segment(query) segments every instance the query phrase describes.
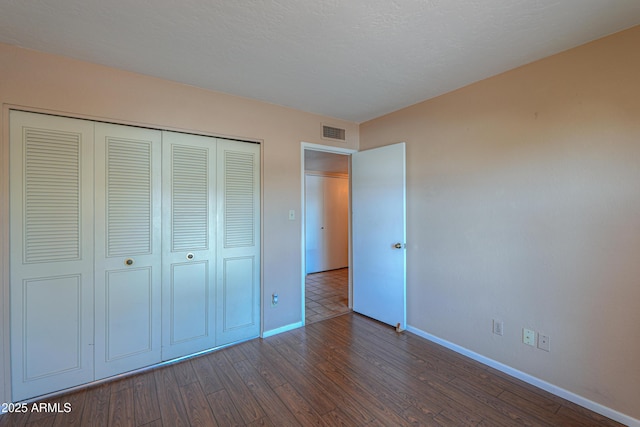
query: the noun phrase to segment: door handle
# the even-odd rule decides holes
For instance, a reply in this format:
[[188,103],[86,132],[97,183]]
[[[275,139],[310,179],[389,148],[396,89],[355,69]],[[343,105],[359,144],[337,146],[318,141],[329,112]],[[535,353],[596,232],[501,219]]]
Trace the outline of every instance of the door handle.
[[403,245],[403,244],[399,242],[395,244],[394,247],[396,249],[401,249],[406,245]]
[[195,256],[194,255],[193,253],[188,253],[186,256],[187,259],[189,260],[193,260]]
[[128,266],[132,266],[134,263],[134,259],[132,258],[127,258],[124,262],[125,265]]

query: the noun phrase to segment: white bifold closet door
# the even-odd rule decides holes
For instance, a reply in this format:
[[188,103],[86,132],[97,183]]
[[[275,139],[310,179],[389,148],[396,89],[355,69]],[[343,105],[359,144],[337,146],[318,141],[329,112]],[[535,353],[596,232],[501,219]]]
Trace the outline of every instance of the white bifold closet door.
[[93,255],[94,250],[93,217],[93,153],[94,127],[92,122],[11,111],[10,133],[10,288],[12,401],[16,401],[91,381],[94,377],[94,314]]
[[259,220],[260,202],[260,145],[171,132],[163,132],[163,340],[162,359],[167,360],[260,335],[260,293],[260,224]]
[[171,132],[163,132],[163,228],[162,233],[163,247],[162,251],[163,285],[163,340],[162,359],[167,360],[215,347],[216,211],[216,143],[214,138]]
[[161,218],[161,131],[111,124],[95,123],[95,357],[96,380],[159,362],[161,358],[161,238],[160,234]]
[[260,331],[260,189],[260,146],[256,144],[217,139],[217,235],[217,279],[216,342],[218,346],[258,336]]
[[12,401],[23,400],[151,365],[260,335],[260,148],[258,144],[37,114],[10,111],[10,288]]

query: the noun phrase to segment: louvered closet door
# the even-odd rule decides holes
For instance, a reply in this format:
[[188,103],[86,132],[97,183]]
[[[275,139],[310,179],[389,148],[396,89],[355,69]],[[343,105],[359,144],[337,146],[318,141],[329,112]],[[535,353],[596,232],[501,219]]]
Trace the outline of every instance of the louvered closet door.
[[161,131],[109,124],[95,123],[95,139],[96,159],[95,163],[96,213],[95,220],[96,240],[95,285],[95,378],[99,379],[153,364],[161,360]]
[[259,144],[245,143],[218,139],[217,155],[218,217],[217,286],[217,346],[258,336],[260,331],[260,217],[260,148]]
[[92,173],[93,153],[93,123],[51,116],[11,111],[10,116],[10,269],[12,400],[17,401],[90,381],[93,377],[93,179]]
[[163,132],[163,327],[163,338],[162,359],[167,360],[215,347],[215,295],[216,204],[215,190],[216,142],[214,138],[171,132]]

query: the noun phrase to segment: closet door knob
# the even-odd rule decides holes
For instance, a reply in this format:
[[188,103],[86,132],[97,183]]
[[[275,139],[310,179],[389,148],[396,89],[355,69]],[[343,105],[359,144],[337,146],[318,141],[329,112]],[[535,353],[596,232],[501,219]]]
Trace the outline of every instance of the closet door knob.
[[194,258],[194,254],[192,253],[188,253],[186,256],[187,259],[189,260],[193,260]]
[[134,263],[134,259],[130,258],[127,258],[124,262],[124,264],[128,266],[132,266]]

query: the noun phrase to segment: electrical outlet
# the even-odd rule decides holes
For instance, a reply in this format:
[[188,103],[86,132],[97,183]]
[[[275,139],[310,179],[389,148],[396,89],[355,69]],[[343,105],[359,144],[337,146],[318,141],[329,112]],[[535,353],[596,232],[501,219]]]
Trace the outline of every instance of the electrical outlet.
[[535,340],[535,335],[536,335],[535,331],[524,328],[523,331],[523,343],[528,344],[526,345],[534,346],[536,345]]
[[503,328],[504,326],[503,321],[494,319],[493,322],[493,333],[500,336],[503,336]]
[[549,352],[550,350],[550,338],[548,335],[538,334],[538,342],[537,347],[542,350]]

